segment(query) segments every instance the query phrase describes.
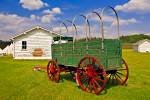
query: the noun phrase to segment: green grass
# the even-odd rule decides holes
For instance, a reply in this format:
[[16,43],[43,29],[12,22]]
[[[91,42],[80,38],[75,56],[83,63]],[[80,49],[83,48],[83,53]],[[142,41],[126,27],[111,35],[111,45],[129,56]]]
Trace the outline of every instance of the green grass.
[[18,60],[14,60],[9,56],[4,57],[0,57],[0,100],[150,100],[150,54],[142,53],[137,53],[130,50],[123,50],[123,55],[129,66],[130,76],[129,75],[128,85],[126,86],[117,86],[105,87],[107,88],[105,92],[104,92],[100,95],[95,95],[88,93],[82,91],[81,89],[77,88],[76,84],[67,73],[60,76],[64,79],[59,83],[55,83],[48,80],[46,73],[37,71],[33,71],[33,67],[36,65],[46,65],[48,61],[36,61]]

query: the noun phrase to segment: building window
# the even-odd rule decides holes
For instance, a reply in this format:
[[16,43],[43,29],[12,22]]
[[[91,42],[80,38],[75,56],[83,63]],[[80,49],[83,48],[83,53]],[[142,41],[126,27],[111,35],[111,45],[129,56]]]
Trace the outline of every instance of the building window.
[[27,41],[22,41],[22,50],[26,50],[27,48]]

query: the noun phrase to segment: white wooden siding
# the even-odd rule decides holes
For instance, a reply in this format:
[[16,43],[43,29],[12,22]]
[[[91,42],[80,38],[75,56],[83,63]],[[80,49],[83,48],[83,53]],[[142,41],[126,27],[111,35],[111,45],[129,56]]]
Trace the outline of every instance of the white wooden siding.
[[138,51],[141,52],[150,52],[150,43],[147,41],[144,42],[138,46]]
[[[35,30],[29,32],[31,33],[27,33],[21,36],[17,37],[14,41],[14,58],[17,59],[51,59],[52,57],[51,49],[51,45],[53,41],[53,38],[51,34],[47,32],[40,29]],[[43,54],[42,57],[34,57],[33,58],[32,53],[35,48],[42,48],[44,52],[44,56]],[[22,50],[22,41],[27,41],[27,48],[26,50]]]

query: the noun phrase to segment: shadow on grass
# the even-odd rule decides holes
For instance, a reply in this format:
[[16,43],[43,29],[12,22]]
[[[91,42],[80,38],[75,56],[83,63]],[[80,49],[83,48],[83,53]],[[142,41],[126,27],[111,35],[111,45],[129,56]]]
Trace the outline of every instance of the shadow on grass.
[[[76,83],[75,76],[74,76],[69,73],[64,73],[60,75],[60,82],[63,82],[65,80],[69,81],[74,82]],[[100,94],[101,95],[103,95],[107,93],[110,88],[120,86],[119,84],[109,83],[107,83],[104,89]],[[77,87],[79,88],[78,85]],[[112,81],[111,79],[110,81]],[[125,84],[125,86],[126,86],[126,85]]]
[[65,80],[73,82],[76,82],[75,77],[74,79],[75,76],[69,73],[62,73],[64,74],[60,74],[60,82],[63,82]]

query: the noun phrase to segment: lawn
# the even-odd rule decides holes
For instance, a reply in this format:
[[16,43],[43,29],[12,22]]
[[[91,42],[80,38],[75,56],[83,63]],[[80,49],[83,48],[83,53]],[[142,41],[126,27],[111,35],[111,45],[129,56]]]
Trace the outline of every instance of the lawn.
[[150,54],[133,52],[132,50],[123,50],[123,55],[129,66],[130,76],[129,75],[128,85],[126,86],[113,86],[107,87],[106,85],[106,91],[104,92],[100,95],[95,95],[88,93],[84,92],[80,89],[77,86],[75,82],[71,78],[69,74],[64,74],[62,75],[63,81],[62,79],[60,83],[55,83],[48,80],[46,73],[37,71],[33,71],[33,67],[36,65],[46,65],[48,61],[39,61],[17,60],[13,60],[11,56],[0,57],[0,100],[150,100]]

